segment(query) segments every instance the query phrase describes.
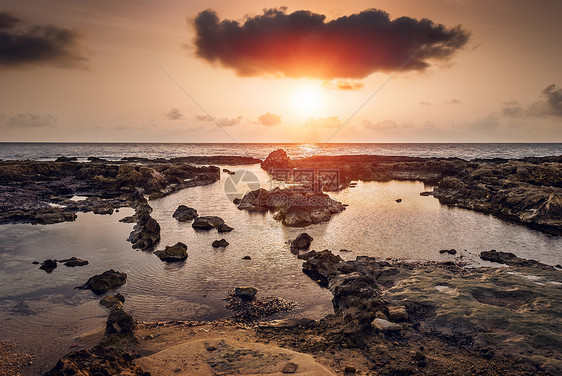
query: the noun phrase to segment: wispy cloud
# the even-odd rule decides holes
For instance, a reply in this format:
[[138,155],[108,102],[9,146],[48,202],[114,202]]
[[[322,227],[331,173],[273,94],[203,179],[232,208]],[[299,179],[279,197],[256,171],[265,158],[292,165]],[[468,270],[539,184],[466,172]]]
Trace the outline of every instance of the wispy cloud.
[[207,115],[200,115],[196,116],[197,121],[208,122],[214,122],[215,119],[220,125],[225,127],[234,126],[240,124],[240,123],[244,117],[243,116],[239,116],[235,118],[215,118],[213,121],[213,118]]
[[0,126],[7,128],[43,128],[52,127],[56,126],[57,118],[51,115],[47,114],[44,115],[27,112],[12,116],[0,115]]
[[268,112],[264,114],[263,114],[258,117],[258,123],[264,125],[269,126],[273,126],[281,124],[281,120],[282,116],[278,114],[275,114]]
[[502,112],[505,116],[512,117],[543,117],[547,116],[562,117],[562,90],[553,83],[542,90],[542,95],[543,99],[528,106],[523,106],[520,102],[516,101],[505,102]]
[[184,116],[182,112],[177,108],[171,108],[169,112],[166,115],[167,119],[172,120],[179,120],[183,118],[184,118]]
[[361,81],[355,80],[333,80],[331,81],[325,81],[323,85],[324,87],[328,89],[345,90],[359,90],[363,88],[365,84]]
[[336,128],[340,126],[341,126],[341,122],[338,117],[334,116],[330,116],[332,117],[310,117],[306,120],[304,125],[307,127]]

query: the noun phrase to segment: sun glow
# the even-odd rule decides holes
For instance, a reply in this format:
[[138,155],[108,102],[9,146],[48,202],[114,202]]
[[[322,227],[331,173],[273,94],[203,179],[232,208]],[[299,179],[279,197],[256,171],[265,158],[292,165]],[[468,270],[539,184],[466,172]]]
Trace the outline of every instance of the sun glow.
[[325,104],[324,92],[322,87],[311,83],[306,83],[296,87],[292,95],[293,100],[292,100],[295,111],[299,114],[305,116],[315,116],[322,115],[322,111]]

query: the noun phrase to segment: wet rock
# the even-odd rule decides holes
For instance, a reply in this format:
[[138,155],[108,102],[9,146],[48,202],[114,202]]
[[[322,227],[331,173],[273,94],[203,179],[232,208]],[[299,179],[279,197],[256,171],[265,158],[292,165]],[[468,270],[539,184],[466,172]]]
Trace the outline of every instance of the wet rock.
[[291,246],[290,249],[292,253],[297,254],[299,253],[299,251],[308,249],[313,239],[311,236],[306,233],[302,233],[298,235],[296,239],[291,242]]
[[138,194],[136,195],[137,202],[135,206],[137,222],[129,236],[128,241],[131,241],[133,249],[139,249],[143,251],[152,252],[160,240],[160,226],[156,220],[151,217],[152,209],[142,195]]
[[400,331],[403,329],[401,325],[379,318],[375,318],[372,322],[372,326],[377,329],[381,331]]
[[127,274],[118,272],[112,269],[101,273],[103,274],[96,275],[88,279],[88,281],[83,285],[76,288],[83,289],[89,289],[97,295],[102,294],[110,290],[116,289],[120,287],[126,283]]
[[193,208],[188,207],[184,205],[179,205],[178,207],[173,214],[173,218],[181,222],[192,220],[198,216],[197,210]]
[[63,263],[65,266],[70,267],[84,266],[89,264],[90,263],[86,260],[81,259],[76,257],[70,257],[72,258],[60,260],[59,262]]
[[507,252],[497,252],[495,249],[490,251],[484,251],[480,253],[480,257],[482,260],[514,266],[535,267],[553,269],[553,267],[533,260],[529,260],[522,258],[517,257],[515,254]]
[[241,199],[239,198],[235,198],[234,197],[233,202],[235,205],[239,205],[241,201]]
[[[296,307],[295,303],[276,297],[255,298],[254,288],[243,288],[239,292],[244,291],[241,296],[236,294],[236,290],[230,294],[226,299],[227,303],[226,307],[234,312],[233,318],[244,321],[252,321],[267,317],[279,312],[289,311]],[[248,291],[243,290],[248,289]]]
[[235,172],[225,168],[224,167],[223,172],[228,174],[229,175],[234,175],[235,173]]
[[288,362],[282,369],[281,372],[285,374],[292,374],[296,372],[298,368],[298,365],[292,362]]
[[217,229],[219,233],[230,232],[234,230],[235,229],[229,226],[225,223],[223,223],[217,227]]
[[322,252],[317,252],[311,257],[303,263],[303,272],[313,279],[317,281],[321,286],[326,287],[328,286],[329,279],[337,275],[339,272],[338,265],[344,261],[340,256],[334,255],[328,250],[323,250]]
[[395,202],[400,203],[402,202],[402,199],[398,198],[400,199],[396,199]]
[[106,324],[106,328],[105,332],[106,336],[117,335],[121,337],[128,337],[133,334],[136,327],[135,319],[125,311],[124,311],[122,306],[115,306],[110,308],[110,312]]
[[241,258],[244,260],[251,260],[251,256],[245,256]]
[[444,254],[446,253],[452,255],[454,255],[458,252],[454,249],[444,249],[439,251],[440,254]]
[[153,253],[163,261],[170,262],[181,261],[185,260],[188,256],[187,251],[187,246],[183,243],[179,242],[172,246],[166,246],[164,250],[159,250]]
[[267,171],[274,169],[285,169],[292,168],[293,164],[291,160],[287,155],[285,151],[281,149],[277,149],[269,154],[267,158],[261,164],[261,168]]
[[52,259],[48,259],[44,261],[39,268],[43,270],[48,273],[50,273],[55,269],[57,268],[57,261]]
[[257,293],[257,289],[253,287],[235,287],[233,295],[247,301],[254,300]]
[[70,157],[60,156],[54,161],[57,162],[74,162],[78,161],[77,157]]
[[144,371],[134,363],[134,356],[126,352],[110,347],[104,347],[99,345],[90,349],[75,351],[67,354],[59,360],[55,366],[44,375],[47,376],[60,376],[75,375],[86,376],[109,375],[150,376],[150,373]]
[[408,313],[404,306],[388,306],[388,317],[391,321],[396,322],[408,321]]
[[213,247],[217,248],[218,247],[225,247],[229,245],[229,243],[224,239],[219,239],[221,240],[217,240],[213,241],[212,246]]
[[420,195],[421,196],[433,196],[433,191],[423,191],[425,192],[421,192]]
[[224,224],[224,220],[222,218],[215,216],[202,216],[204,217],[199,217],[195,218],[192,224],[193,229],[204,230],[210,230],[214,228],[218,228],[220,225]]
[[110,309],[113,308],[122,308],[125,301],[125,297],[122,294],[118,293],[114,295],[108,295],[104,297],[104,298],[100,300],[99,304],[105,307]]

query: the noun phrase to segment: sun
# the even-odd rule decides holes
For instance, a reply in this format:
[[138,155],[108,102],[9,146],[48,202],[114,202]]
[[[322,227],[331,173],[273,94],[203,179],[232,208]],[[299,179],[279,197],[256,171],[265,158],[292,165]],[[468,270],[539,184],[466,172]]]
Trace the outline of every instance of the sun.
[[305,116],[316,116],[320,115],[325,104],[324,92],[321,86],[310,83],[303,83],[295,88],[292,94],[293,107],[298,114]]

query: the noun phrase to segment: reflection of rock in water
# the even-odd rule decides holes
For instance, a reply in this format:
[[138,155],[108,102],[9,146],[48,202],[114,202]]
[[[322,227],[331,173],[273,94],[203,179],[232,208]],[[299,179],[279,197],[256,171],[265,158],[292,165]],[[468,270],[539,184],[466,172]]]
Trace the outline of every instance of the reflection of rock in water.
[[36,315],[42,311],[43,310],[39,309],[35,310],[31,308],[27,302],[22,300],[14,305],[10,310],[11,313],[24,316]]

